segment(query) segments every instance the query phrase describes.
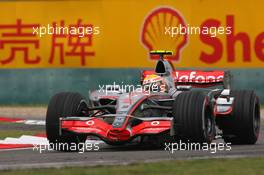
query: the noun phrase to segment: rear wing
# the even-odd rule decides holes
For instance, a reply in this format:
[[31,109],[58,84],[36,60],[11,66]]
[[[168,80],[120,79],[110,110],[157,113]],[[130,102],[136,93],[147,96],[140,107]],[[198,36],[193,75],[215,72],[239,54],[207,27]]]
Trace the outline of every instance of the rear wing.
[[[172,72],[172,76],[176,85],[190,85],[194,87],[206,87],[222,85],[226,88],[230,88],[230,83],[231,75],[229,71],[216,71],[218,70],[210,71],[190,70],[178,70]],[[141,72],[141,84],[146,76],[157,73],[153,70],[145,70]]]

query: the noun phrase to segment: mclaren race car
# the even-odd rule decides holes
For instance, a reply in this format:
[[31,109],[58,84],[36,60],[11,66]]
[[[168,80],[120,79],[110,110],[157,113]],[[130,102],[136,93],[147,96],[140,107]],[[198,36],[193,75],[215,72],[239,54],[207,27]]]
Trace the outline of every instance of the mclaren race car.
[[159,57],[155,70],[148,70],[142,71],[140,84],[142,90],[134,89],[133,91],[125,92],[118,85],[110,86],[103,90],[96,90],[90,93],[88,101],[78,93],[66,92],[59,93],[52,97],[48,106],[46,121],[46,133],[50,144],[55,143],[84,143],[88,136],[96,137],[111,145],[115,145],[126,144],[134,141],[140,143],[150,143],[160,145],[168,140],[193,142],[200,143],[210,143],[217,138],[223,138],[225,142],[236,144],[255,144],[258,138],[260,127],[260,106],[259,99],[253,90],[230,90],[231,76],[228,71],[214,71],[180,70],[175,70],[170,62],[165,59],[166,55],[172,55],[171,51],[151,51],[152,54]]

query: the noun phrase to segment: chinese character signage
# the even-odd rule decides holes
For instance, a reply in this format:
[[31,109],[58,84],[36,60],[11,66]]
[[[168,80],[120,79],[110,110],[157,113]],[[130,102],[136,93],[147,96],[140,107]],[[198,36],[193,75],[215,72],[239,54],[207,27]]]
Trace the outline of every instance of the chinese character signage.
[[118,1],[97,0],[93,1],[0,1],[0,69],[9,68],[149,68],[154,66],[157,59],[148,53],[152,50],[173,50],[173,55],[168,57],[176,67],[185,68],[189,67],[214,68],[264,68],[264,24],[260,19],[264,18],[262,11],[264,0],[240,1],[239,4],[225,0],[213,3],[209,0],[179,1],[168,1],[164,6],[164,1],[158,0],[140,2],[133,0]]

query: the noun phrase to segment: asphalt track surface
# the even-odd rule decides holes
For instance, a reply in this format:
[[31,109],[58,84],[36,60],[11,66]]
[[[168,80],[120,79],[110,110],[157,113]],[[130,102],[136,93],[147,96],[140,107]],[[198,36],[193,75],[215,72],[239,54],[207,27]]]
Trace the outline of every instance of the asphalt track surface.
[[[71,152],[43,151],[45,152],[40,153],[36,149],[34,152],[32,148],[16,150],[5,150],[0,151],[0,170],[12,169],[37,168],[57,167],[72,166],[85,166],[108,165],[114,165],[119,164],[124,165],[132,163],[149,162],[153,162],[162,160],[191,159],[218,158],[249,157],[255,156],[259,156],[264,157],[264,129],[262,126],[258,142],[254,145],[232,145],[231,150],[229,151],[218,151],[214,154],[212,150],[208,151],[199,150],[199,151],[190,150],[180,151],[180,150],[172,152],[168,150],[160,149],[155,149],[148,147],[137,146],[133,145],[113,147],[102,143],[99,144],[100,149],[97,151],[87,151],[83,153]],[[216,142],[224,142],[219,140]]]

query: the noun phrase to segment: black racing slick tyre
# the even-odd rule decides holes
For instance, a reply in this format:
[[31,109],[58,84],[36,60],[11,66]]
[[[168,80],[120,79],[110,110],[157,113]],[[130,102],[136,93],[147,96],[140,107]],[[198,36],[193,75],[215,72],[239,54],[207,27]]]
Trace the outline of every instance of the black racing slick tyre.
[[52,149],[60,151],[77,151],[82,148],[79,146],[84,144],[86,140],[86,135],[83,135],[72,133],[65,131],[60,131],[60,118],[68,117],[73,116],[83,116],[82,112],[83,108],[87,108],[87,105],[84,98],[78,93],[67,92],[63,92],[57,94],[53,96],[49,103],[46,116],[46,129],[47,139],[49,140],[50,146]]
[[175,100],[173,104],[173,129],[175,133],[175,137],[185,142],[206,143],[211,143],[215,136],[215,122],[214,118],[209,102],[209,98],[204,92],[198,91],[190,91],[188,92],[184,92],[178,95]]
[[223,133],[223,137],[226,143],[237,144],[255,144],[258,138],[260,129],[260,105],[259,100],[254,91],[248,90],[240,90],[236,91],[231,91],[231,97],[234,97],[233,112],[232,110],[231,116],[228,116],[220,120],[220,129],[222,129]]

